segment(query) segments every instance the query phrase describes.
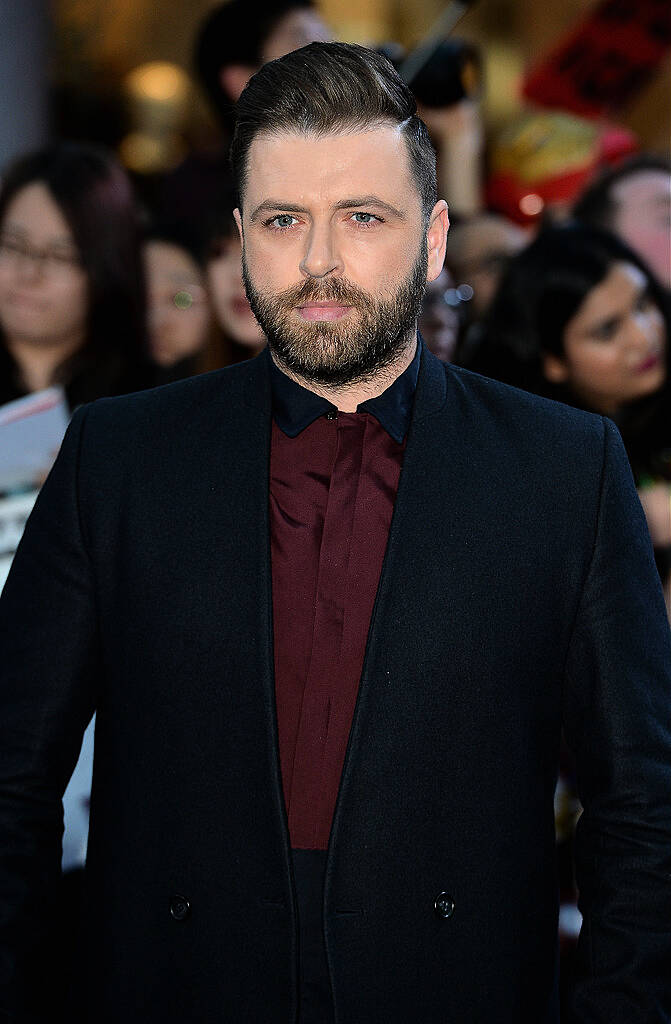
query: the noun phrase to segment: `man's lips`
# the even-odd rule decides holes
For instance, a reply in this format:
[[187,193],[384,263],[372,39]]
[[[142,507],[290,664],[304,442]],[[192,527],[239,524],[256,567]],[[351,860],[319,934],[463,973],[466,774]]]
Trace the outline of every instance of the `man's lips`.
[[325,302],[321,303],[310,303],[296,307],[300,316],[305,320],[314,321],[332,321],[341,319],[348,314],[352,307],[351,306],[333,302]]

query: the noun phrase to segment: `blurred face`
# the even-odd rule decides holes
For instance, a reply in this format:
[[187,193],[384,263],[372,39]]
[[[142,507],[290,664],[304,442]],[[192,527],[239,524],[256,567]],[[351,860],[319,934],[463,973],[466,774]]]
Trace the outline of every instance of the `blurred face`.
[[332,37],[326,26],[315,10],[297,8],[288,12],[277,24],[265,43],[262,55],[263,63],[279,58],[314,41],[329,41]]
[[617,208],[612,229],[637,252],[663,284],[671,288],[671,177],[662,170],[646,170],[631,175],[614,186],[612,196]]
[[434,280],[442,269],[448,218],[444,201],[435,205],[427,235],[422,214],[420,196],[410,171],[405,142],[396,126],[386,125],[368,131],[319,136],[291,134],[257,136],[249,149],[243,216],[235,211],[243,232],[245,286],[253,309],[279,362],[308,381],[336,387],[369,378],[399,357],[414,337],[416,320],[427,279]]
[[171,366],[183,359],[196,355],[206,344],[210,322],[210,310],[201,270],[186,250],[178,246],[161,241],[150,241],[143,247],[149,299],[149,339],[151,356],[158,365],[165,367]]
[[77,343],[84,338],[88,308],[88,285],[86,273],[79,263],[79,254],[70,230],[58,206],[43,183],[33,183],[20,190],[8,205],[0,230],[0,323],[10,343],[46,348]]
[[238,237],[221,240],[220,254],[210,259],[207,265],[207,280],[215,316],[224,333],[234,341],[257,351],[265,344],[265,337],[261,328],[252,311],[245,293],[242,275],[242,249]]
[[436,280],[427,285],[418,324],[421,334],[431,352],[443,361],[449,362],[454,356],[458,340],[460,323],[457,309],[448,303],[446,297],[448,290],[454,288],[454,282],[448,270],[444,268]]
[[448,258],[458,277],[458,284],[465,283],[474,288],[470,311],[476,318],[483,315],[492,301],[503,272],[511,258],[528,243],[528,233],[503,217],[491,214],[483,214],[454,228],[450,238]]
[[649,295],[645,275],[635,266],[626,262],[617,262],[602,282],[591,290],[566,328],[564,338],[564,359],[545,356],[545,372],[548,379],[565,384],[595,411],[612,416],[625,404],[652,393],[663,385],[666,369],[666,343],[664,322],[661,312]]

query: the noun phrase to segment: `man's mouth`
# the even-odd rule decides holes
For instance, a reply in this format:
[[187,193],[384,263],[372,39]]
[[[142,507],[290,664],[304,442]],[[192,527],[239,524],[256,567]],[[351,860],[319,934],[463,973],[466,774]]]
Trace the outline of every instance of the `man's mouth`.
[[352,307],[341,303],[331,302],[318,302],[314,303],[307,303],[296,307],[299,315],[302,319],[310,321],[333,321],[341,319],[349,313]]

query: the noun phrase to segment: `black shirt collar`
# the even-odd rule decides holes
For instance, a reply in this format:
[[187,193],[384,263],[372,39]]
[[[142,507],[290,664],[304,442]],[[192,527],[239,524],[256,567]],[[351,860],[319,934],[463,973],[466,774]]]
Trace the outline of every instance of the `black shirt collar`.
[[[296,437],[321,415],[337,414],[337,407],[327,400],[295,382],[276,366],[268,351],[267,356],[269,360],[274,420],[287,436]],[[358,405],[357,412],[367,412],[374,416],[391,437],[400,445],[407,433],[418,376],[422,345],[419,335],[416,351],[412,361],[402,374],[380,395]]]

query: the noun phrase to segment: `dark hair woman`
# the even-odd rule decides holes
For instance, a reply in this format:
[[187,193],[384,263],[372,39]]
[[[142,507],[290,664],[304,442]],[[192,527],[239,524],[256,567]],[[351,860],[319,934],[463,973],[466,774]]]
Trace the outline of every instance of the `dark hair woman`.
[[544,229],[510,264],[482,324],[468,364],[474,370],[518,386],[612,418],[621,431],[646,513],[663,575],[668,575],[671,546],[671,400],[668,369],[668,344],[671,333],[671,321],[667,295],[649,269],[634,252],[608,232],[593,227],[572,224]]
[[8,170],[0,191],[0,403],[54,384],[63,384],[71,408],[101,396],[119,394],[145,385],[146,335],[146,307],[138,215],[129,179],[118,163],[103,151],[82,144],[62,143],[23,158]]
[[201,360],[201,369],[209,370],[248,359],[258,354],[265,346],[266,340],[262,330],[253,314],[245,293],[242,275],[242,252],[239,234],[232,212],[235,205],[235,196],[227,192],[221,196],[219,204],[211,212],[205,244],[205,267],[207,284],[218,331],[214,332]]
[[146,234],[143,247],[148,296],[149,349],[154,368],[153,381],[156,385],[170,382],[202,372],[204,352],[211,345],[214,325],[210,297],[207,290],[203,262],[203,245],[198,232],[179,222],[154,224]]

